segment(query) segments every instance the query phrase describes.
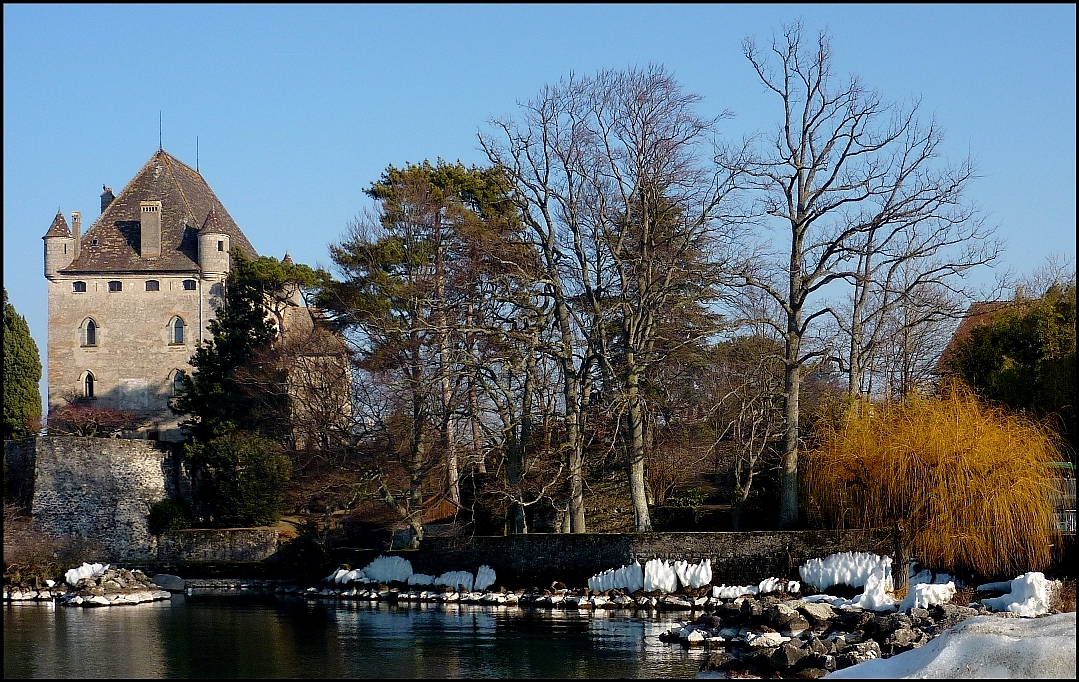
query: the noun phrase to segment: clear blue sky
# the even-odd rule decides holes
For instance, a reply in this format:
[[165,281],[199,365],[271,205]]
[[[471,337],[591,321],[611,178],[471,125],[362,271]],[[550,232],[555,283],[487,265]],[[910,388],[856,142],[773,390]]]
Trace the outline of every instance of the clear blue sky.
[[921,96],[925,114],[934,114],[947,132],[946,154],[957,161],[971,153],[982,174],[970,192],[1008,243],[1003,264],[1022,274],[1055,254],[1074,259],[1076,206],[1076,9],[1074,5],[850,6],[570,5],[270,6],[86,6],[4,5],[4,284],[16,309],[26,317],[44,359],[47,318],[42,239],[57,209],[97,217],[102,183],[121,189],[158,148],[158,112],[162,112],[164,149],[194,166],[197,135],[202,174],[260,253],[328,265],[327,248],[369,202],[361,192],[387,165],[438,158],[483,163],[475,138],[490,117],[516,113],[516,104],[568,73],[662,62],[688,89],[705,97],[701,113],[736,112],[722,131],[733,138],[775,126],[779,112],[741,53],[741,40],[749,34],[765,42],[782,23],[801,18],[808,31],[830,30],[838,74],[855,73],[890,100]]

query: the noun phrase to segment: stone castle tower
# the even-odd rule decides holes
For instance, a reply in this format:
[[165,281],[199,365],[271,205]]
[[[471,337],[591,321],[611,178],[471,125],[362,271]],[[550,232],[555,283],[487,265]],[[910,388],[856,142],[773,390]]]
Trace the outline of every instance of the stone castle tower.
[[230,248],[238,248],[250,259],[258,255],[199,172],[159,149],[117,196],[107,186],[101,196],[101,214],[82,235],[81,214],[73,212],[71,226],[59,212],[44,236],[44,273],[48,281],[48,404],[50,409],[80,398],[95,405],[135,411],[150,424],[142,430],[146,437],[179,441],[178,417],[169,410],[169,402],[177,389],[178,370],[191,371],[188,362],[222,298],[230,263]]

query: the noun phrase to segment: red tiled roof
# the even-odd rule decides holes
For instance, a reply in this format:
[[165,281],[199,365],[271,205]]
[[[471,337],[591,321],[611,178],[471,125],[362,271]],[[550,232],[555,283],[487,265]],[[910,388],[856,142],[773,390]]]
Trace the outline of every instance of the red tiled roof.
[[974,329],[991,323],[993,314],[1011,305],[1011,301],[987,301],[972,303],[953,334],[936,365],[936,374],[945,374],[949,372],[948,364],[962,342],[969,338]]
[[[240,248],[249,258],[257,258],[257,253],[200,174],[163,150],[158,150],[97,219],[82,238],[81,255],[61,273],[92,272],[198,271],[197,231],[212,211],[222,232],[230,236],[231,246]],[[160,256],[141,257],[140,201],[162,201]],[[90,246],[96,238],[97,246]]]

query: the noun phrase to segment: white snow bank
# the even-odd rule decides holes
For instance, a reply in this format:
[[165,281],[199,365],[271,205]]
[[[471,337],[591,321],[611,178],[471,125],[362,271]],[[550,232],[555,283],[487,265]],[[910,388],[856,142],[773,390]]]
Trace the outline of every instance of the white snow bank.
[[789,581],[782,579],[773,577],[764,579],[758,586],[758,591],[761,595],[773,592],[782,591],[789,593],[795,593],[800,592],[800,583],[797,581]]
[[474,577],[472,573],[465,571],[449,571],[441,575],[435,580],[434,584],[448,586],[457,590],[459,585],[463,586],[463,591],[469,592],[473,591]]
[[366,582],[367,578],[363,572],[357,569],[349,570],[342,568],[338,568],[325,579],[326,582],[331,582],[337,584],[347,584],[357,582]]
[[415,573],[408,577],[407,583],[410,585],[426,586],[434,584],[436,579],[435,576],[425,574]]
[[110,565],[106,564],[96,563],[92,564],[84,562],[80,567],[70,569],[65,574],[65,580],[70,586],[75,586],[80,579],[95,577],[103,575]]
[[588,579],[589,589],[598,592],[602,592],[613,589],[624,589],[631,593],[643,589],[644,581],[644,572],[639,562],[635,562],[616,569],[610,569],[597,574]]
[[894,610],[898,603],[887,591],[891,589],[891,576],[883,565],[878,565],[866,579],[864,591],[852,600],[853,605],[869,610],[878,611],[887,611]]
[[367,578],[375,582],[386,583],[393,581],[406,582],[413,573],[412,565],[408,560],[398,556],[383,556],[378,557],[365,567],[362,572]]
[[799,571],[802,581],[821,591],[838,584],[845,584],[854,587],[862,587],[866,585],[871,574],[880,567],[884,569],[883,585],[887,590],[892,590],[891,558],[870,553],[861,553],[844,552],[831,555],[824,559],[811,559],[800,567]]
[[[1033,617],[1049,613],[1049,597],[1048,582],[1041,572],[1028,572],[1007,583],[1002,584],[1010,587],[1010,593],[1006,594],[1001,597],[982,599],[982,603],[988,608],[997,611],[1005,611],[1017,614],[1023,617]],[[978,589],[994,587],[994,584],[981,585]]]
[[687,587],[695,589],[710,583],[712,578],[712,572],[710,559],[705,559],[695,565],[690,565],[687,561],[676,560],[674,563],[674,570],[680,583],[683,587]]
[[647,562],[644,567],[644,591],[650,591],[657,590],[669,593],[677,591],[678,587],[678,579],[676,573],[666,560],[654,559]]
[[477,571],[474,583],[474,589],[478,591],[483,591],[495,583],[496,577],[495,571],[490,567],[486,565],[481,565]]
[[899,607],[899,611],[908,611],[913,608],[927,608],[932,605],[949,603],[956,593],[955,583],[950,581],[945,584],[920,583],[910,586],[907,594]]
[[728,599],[734,599],[741,596],[748,595],[756,595],[759,591],[759,586],[728,586],[724,585],[714,586],[712,592],[713,598]]
[[829,674],[829,678],[849,679],[868,678],[958,678],[962,677],[1026,679],[1035,678],[1076,678],[1076,613],[1070,612],[1030,620],[983,616],[971,618],[946,631],[923,646],[885,659],[875,659]]

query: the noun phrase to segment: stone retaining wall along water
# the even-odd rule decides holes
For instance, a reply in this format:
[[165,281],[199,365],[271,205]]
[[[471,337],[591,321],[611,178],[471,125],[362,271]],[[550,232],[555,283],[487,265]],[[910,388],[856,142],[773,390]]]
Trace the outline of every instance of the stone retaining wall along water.
[[[476,536],[457,538],[426,538],[419,550],[398,553],[410,560],[416,572],[437,575],[452,570],[475,570],[481,563],[490,566],[498,573],[500,584],[513,587],[545,586],[556,580],[569,584],[586,585],[588,578],[600,572],[637,561],[643,564],[653,558],[696,562],[711,559],[714,584],[756,584],[764,575],[798,580],[798,566],[810,559],[846,551],[892,554],[894,538],[890,530],[865,531],[677,532],[614,534],[537,534],[506,536]],[[340,561],[362,565],[369,557],[350,557],[340,552]]]
[[273,528],[263,527],[254,528],[204,529],[174,531],[161,536],[157,549],[157,560],[162,561],[259,561],[272,555],[278,550],[279,532]]

